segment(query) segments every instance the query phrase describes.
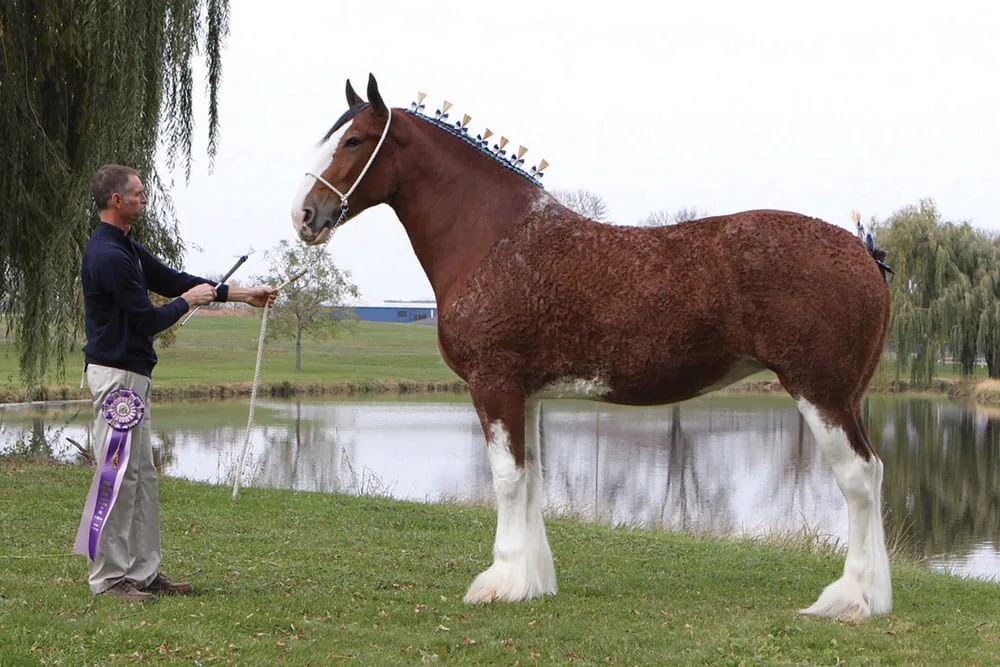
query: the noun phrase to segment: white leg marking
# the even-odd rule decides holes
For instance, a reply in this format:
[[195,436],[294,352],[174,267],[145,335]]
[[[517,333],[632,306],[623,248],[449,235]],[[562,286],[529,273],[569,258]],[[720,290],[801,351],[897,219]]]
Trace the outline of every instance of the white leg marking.
[[541,425],[540,423],[541,405],[540,401],[529,399],[526,403],[525,426],[526,430],[525,439],[526,456],[525,467],[528,477],[528,504],[527,508],[528,542],[530,550],[534,555],[541,594],[553,594],[557,592],[556,574],[551,550],[547,538],[542,511],[544,503],[544,484],[540,444]]
[[526,423],[526,461],[523,469],[518,469],[509,448],[509,434],[501,422],[491,424],[487,444],[497,502],[497,522],[493,565],[475,578],[464,599],[468,603],[484,603],[496,600],[513,601],[529,600],[547,594],[555,594],[557,588],[553,559],[546,535],[541,508],[543,489],[538,444],[537,401],[529,401]]
[[881,487],[883,472],[883,463],[877,456],[867,462],[855,453],[843,428],[828,425],[815,406],[805,400],[799,400],[798,407],[811,429],[826,461],[831,465],[848,505],[849,541],[843,576],[825,588],[816,602],[800,613],[850,620],[857,620],[891,612],[892,596],[889,563],[883,528],[881,506]]

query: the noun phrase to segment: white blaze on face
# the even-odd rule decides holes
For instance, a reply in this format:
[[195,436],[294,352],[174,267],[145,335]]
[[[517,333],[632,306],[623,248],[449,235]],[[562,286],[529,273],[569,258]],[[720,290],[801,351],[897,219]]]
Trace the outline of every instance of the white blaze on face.
[[[336,151],[341,139],[353,123],[347,122],[316,149],[312,168],[307,171],[312,174],[321,175],[332,164],[335,157]],[[296,229],[302,224],[305,201],[308,194],[317,182],[313,176],[305,175],[293,202],[291,213]]]

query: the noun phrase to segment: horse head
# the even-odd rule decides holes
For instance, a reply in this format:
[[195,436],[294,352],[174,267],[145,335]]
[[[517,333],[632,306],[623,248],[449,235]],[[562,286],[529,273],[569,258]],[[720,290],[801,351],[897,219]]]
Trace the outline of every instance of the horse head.
[[335,229],[360,212],[386,199],[391,188],[387,177],[390,170],[378,169],[377,158],[384,152],[393,113],[382,100],[374,76],[370,75],[367,90],[369,101],[364,101],[354,90],[349,80],[346,84],[347,110],[320,141],[318,164],[306,176],[293,205],[291,213],[294,226],[300,238],[308,244],[315,245],[325,242]]

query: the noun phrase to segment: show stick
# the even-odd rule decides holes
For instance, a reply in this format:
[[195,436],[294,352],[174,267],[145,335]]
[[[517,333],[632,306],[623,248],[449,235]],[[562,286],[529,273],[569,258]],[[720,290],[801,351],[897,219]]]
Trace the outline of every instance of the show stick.
[[[246,262],[248,258],[248,254],[243,254],[236,262],[226,274],[222,278],[218,283],[217,286],[225,284],[228,280],[242,264]],[[196,306],[179,325],[184,326],[202,306]]]

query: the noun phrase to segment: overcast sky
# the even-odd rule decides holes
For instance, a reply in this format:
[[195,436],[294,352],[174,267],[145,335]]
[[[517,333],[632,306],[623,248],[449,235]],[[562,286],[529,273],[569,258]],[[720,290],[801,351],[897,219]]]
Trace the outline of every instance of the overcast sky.
[[[318,141],[345,109],[344,82],[349,77],[363,96],[369,71],[375,74],[386,103],[404,108],[423,90],[431,112],[445,99],[453,103],[452,117],[470,114],[472,132],[488,128],[528,147],[527,165],[550,162],[544,181],[547,189],[587,189],[604,197],[616,224],[636,224],[653,210],[691,208],[713,215],[757,208],[791,209],[851,228],[850,210],[881,219],[924,198],[933,198],[946,220],[966,220],[983,229],[1000,229],[1000,2],[801,1],[570,2],[538,0],[491,3],[300,0],[232,0],[231,31],[224,53],[219,152],[212,173],[204,156],[204,113],[199,119],[200,151],[187,186],[178,172],[173,194],[188,252],[184,268],[198,274],[222,274],[249,247],[257,252],[236,277],[265,273],[264,252],[282,239],[295,239],[288,210]],[[337,266],[350,271],[365,303],[434,296],[391,209],[381,206],[364,212],[338,231],[330,241]]]

